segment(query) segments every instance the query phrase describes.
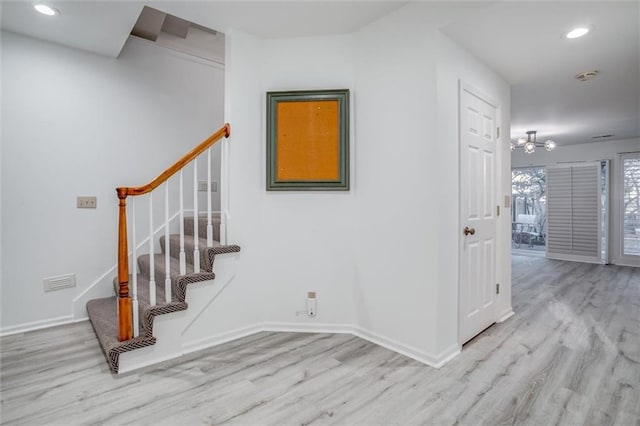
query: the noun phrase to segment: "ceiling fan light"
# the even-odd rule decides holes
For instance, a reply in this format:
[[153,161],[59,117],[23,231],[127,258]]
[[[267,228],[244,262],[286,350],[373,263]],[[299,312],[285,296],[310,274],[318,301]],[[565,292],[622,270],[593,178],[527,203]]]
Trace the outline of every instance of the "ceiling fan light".
[[525,137],[519,137],[517,141],[518,145],[525,145],[523,144],[527,143],[527,138]]
[[556,149],[557,145],[553,140],[547,140],[544,144],[545,149],[548,151],[552,151]]
[[524,145],[524,152],[528,154],[535,152],[535,143],[531,142],[526,142]]
[[516,146],[515,144],[511,142],[510,145],[510,149],[512,152],[516,150]]

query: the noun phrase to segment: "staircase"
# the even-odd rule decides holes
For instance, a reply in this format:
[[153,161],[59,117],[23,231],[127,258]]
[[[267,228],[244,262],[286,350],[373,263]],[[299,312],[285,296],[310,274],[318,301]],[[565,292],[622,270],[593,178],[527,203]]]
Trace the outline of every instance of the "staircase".
[[[171,303],[165,303],[165,291],[164,287],[165,277],[164,264],[166,243],[164,235],[159,240],[162,252],[153,254],[156,259],[154,266],[156,282],[155,287],[158,304],[152,305],[150,299],[150,272],[150,254],[138,255],[138,270],[142,272],[137,277],[138,282],[139,322],[140,336],[122,342],[118,341],[117,316],[117,293],[118,285],[117,278],[114,278],[114,296],[91,300],[86,304],[89,317],[112,371],[118,374],[120,353],[126,352],[156,344],[156,339],[153,334],[154,317],[187,309],[186,296],[188,284],[215,279],[214,264],[216,255],[240,252],[240,247],[236,245],[221,245],[219,241],[220,229],[220,214],[213,216],[214,232],[214,242],[212,247],[207,247],[206,238],[199,238],[199,251],[201,255],[201,272],[194,273],[194,258],[193,217],[184,217],[185,233],[184,237],[187,268],[187,275],[179,275],[179,234],[170,235],[171,270],[170,274],[172,289]],[[198,219],[199,235],[206,235],[207,218],[201,215]]]
[[[238,245],[220,244],[226,240],[225,216],[212,212],[211,185],[207,184],[207,212],[202,216],[198,206],[199,188],[198,158],[203,156],[207,163],[207,182],[211,182],[211,148],[218,140],[229,137],[230,125],[226,125],[208,138],[146,185],[138,187],[121,187],[116,189],[119,200],[118,247],[118,275],[114,279],[114,296],[89,300],[86,305],[88,315],[112,371],[117,374],[122,368],[121,354],[156,345],[154,333],[154,319],[158,316],[187,310],[187,288],[190,284],[211,282],[215,277],[214,262],[217,255],[240,252]],[[149,215],[146,224],[149,228],[149,247],[147,253],[137,256],[137,250],[141,248],[136,242],[136,220],[134,197],[146,195],[148,199]],[[181,355],[181,335],[174,333],[163,334],[171,342],[162,342],[149,359],[137,360],[136,365],[148,365],[168,356],[175,357]],[[153,225],[153,193],[162,184],[164,188],[165,221],[161,228],[165,232],[159,239],[160,253],[156,253],[155,236]],[[193,165],[193,216],[185,217],[183,170],[189,163]],[[173,331],[188,328],[201,312],[195,312],[190,315],[175,318]],[[169,215],[169,205],[179,205],[179,234],[171,234],[171,219]],[[170,200],[170,177],[179,173],[179,200]],[[133,225],[132,244],[128,243],[126,198],[131,196],[132,210],[130,221]],[[150,354],[146,350],[127,355],[128,359],[144,357]],[[132,269],[135,275],[129,274],[129,258],[138,265]],[[208,297],[212,300],[218,295],[211,291]],[[222,281],[220,290],[229,282]],[[131,363],[127,363],[125,370],[131,369]],[[130,245],[133,249],[131,254],[127,251]],[[189,321],[181,324],[180,319]]]

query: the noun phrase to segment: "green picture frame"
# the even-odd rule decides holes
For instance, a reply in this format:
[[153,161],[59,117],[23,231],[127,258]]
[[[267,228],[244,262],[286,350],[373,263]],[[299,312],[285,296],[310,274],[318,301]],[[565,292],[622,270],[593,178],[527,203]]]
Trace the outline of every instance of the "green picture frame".
[[267,124],[266,191],[349,191],[349,89],[333,89],[328,90],[278,91],[267,92]]

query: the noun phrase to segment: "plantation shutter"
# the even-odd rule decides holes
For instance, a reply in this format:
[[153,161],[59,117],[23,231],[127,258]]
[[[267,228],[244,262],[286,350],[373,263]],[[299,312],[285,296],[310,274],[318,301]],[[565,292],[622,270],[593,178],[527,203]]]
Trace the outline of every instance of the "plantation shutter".
[[547,209],[548,213],[547,232],[547,257],[566,260],[579,260],[591,262],[600,262],[600,213],[601,209],[600,194],[600,162],[590,162],[577,164],[550,166],[547,170]]

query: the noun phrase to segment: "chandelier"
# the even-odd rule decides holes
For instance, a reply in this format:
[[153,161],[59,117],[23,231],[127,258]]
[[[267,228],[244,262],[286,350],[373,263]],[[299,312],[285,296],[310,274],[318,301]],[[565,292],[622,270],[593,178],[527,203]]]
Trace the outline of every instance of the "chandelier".
[[541,142],[537,142],[536,137],[537,131],[534,130],[526,132],[527,136],[525,137],[523,136],[517,139],[517,143],[510,142],[511,151],[514,151],[519,148],[523,149],[525,153],[530,154],[535,152],[536,147],[544,147],[548,151],[552,151],[556,149],[556,143],[552,140],[548,140],[543,143]]

